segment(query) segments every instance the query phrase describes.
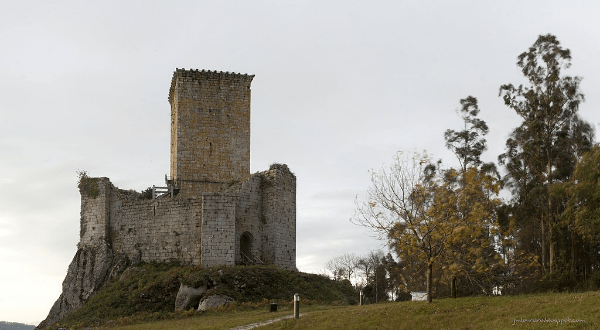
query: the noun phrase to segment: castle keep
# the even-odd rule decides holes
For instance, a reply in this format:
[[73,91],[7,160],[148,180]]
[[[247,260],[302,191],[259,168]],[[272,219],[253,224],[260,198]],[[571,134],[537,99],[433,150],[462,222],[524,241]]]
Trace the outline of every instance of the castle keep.
[[171,166],[167,192],[151,199],[142,199],[140,195],[115,188],[107,178],[87,179],[94,181],[98,188],[92,192],[82,189],[80,247],[107,244],[116,254],[124,254],[129,260],[154,261],[179,260],[186,263],[208,266],[256,263],[269,264],[292,270],[296,268],[296,230],[295,177],[285,165],[274,164],[266,171],[250,175],[250,85],[254,76],[219,72],[177,69],[174,73],[169,94],[171,109]]
[[174,74],[169,92],[169,101],[171,105],[171,177],[186,195],[198,195],[204,192],[220,192],[230,184],[246,179],[250,173],[250,85],[254,76],[218,72],[192,71],[177,69]]

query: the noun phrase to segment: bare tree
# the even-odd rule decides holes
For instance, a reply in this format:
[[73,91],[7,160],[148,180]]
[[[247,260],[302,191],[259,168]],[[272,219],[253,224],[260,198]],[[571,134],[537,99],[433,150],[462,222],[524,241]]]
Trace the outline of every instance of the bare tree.
[[367,255],[359,259],[358,263],[358,267],[360,271],[365,278],[366,283],[369,283],[375,275],[375,271],[376,267],[382,263],[382,260],[385,256],[381,249],[376,251],[372,251]]
[[446,215],[440,215],[432,216],[429,211],[434,203],[444,203],[443,199],[436,202],[436,197],[444,186],[435,165],[431,164],[429,156],[425,153],[418,153],[406,154],[399,152],[389,170],[383,169],[379,172],[372,172],[371,180],[373,184],[369,187],[367,200],[363,202],[356,202],[357,210],[351,222],[365,227],[376,233],[379,239],[387,238],[389,242],[401,259],[417,258],[427,266],[426,284],[428,302],[432,301],[433,264],[438,260],[444,250],[445,244],[451,237],[456,225],[448,220]]
[[405,153],[401,151],[395,155],[393,163],[388,170],[382,168],[379,172],[371,171],[371,184],[367,191],[367,201],[354,200],[357,207],[355,214],[350,220],[354,224],[362,226],[373,232],[378,239],[386,240],[395,225],[400,222],[412,220],[423,216],[426,210],[416,197],[414,193],[427,179],[431,158],[426,152]]
[[335,257],[326,262],[325,267],[333,276],[334,280],[339,280],[346,279],[351,281],[353,277],[356,279],[357,271],[359,267],[359,263],[360,259],[356,254],[352,253],[346,253]]
[[325,268],[328,272],[332,274],[334,280],[339,281],[337,280],[341,280],[345,278],[345,270],[341,264],[339,258],[340,257],[334,257],[326,262],[325,264]]

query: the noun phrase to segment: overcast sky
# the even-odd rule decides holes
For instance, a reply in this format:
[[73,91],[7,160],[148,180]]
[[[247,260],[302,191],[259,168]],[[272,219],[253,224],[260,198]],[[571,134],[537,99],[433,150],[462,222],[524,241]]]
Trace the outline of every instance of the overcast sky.
[[303,272],[322,272],[326,260],[346,252],[365,254],[383,244],[368,236],[366,229],[350,224],[356,196],[364,197],[370,181],[369,171],[390,163],[396,151],[426,150],[450,166],[458,164],[444,146],[443,133],[448,128],[460,129],[459,99],[472,95],[478,98],[482,117],[491,127],[484,161],[496,161],[511,129],[519,125],[519,118],[497,97],[500,84],[524,82],[515,58],[533,44],[540,34],[552,33],[573,53],[572,67],[566,74],[583,76],[582,90],[587,97],[580,114],[597,128],[600,121],[600,53],[600,1],[321,1],[2,1],[0,14],[0,320],[33,323],[43,320],[61,291],[61,285],[79,239],[80,206],[76,170],[86,170],[92,176],[107,176],[120,188],[142,190],[154,184],[161,185],[169,169],[170,109],[167,97],[174,68],[191,68],[253,74],[251,114],[251,172],[264,171],[273,162],[286,163],[297,176],[297,266]]

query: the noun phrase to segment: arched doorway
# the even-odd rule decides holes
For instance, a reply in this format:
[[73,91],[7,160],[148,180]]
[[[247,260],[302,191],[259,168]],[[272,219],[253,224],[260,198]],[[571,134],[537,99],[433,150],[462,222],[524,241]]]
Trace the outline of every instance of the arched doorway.
[[244,264],[251,264],[253,260],[252,249],[253,238],[252,234],[248,232],[245,232],[241,234],[240,239],[240,247],[241,263]]

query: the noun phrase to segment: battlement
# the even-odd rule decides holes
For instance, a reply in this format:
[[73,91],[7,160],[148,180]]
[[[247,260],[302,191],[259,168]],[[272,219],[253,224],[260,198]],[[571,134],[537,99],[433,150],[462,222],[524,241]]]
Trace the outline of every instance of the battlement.
[[174,92],[176,87],[177,81],[184,81],[189,80],[193,81],[210,80],[226,80],[232,83],[238,83],[250,85],[255,75],[251,75],[231,72],[214,71],[193,69],[187,70],[183,68],[176,68],[172,78],[171,85],[169,92],[168,100],[172,105]]

